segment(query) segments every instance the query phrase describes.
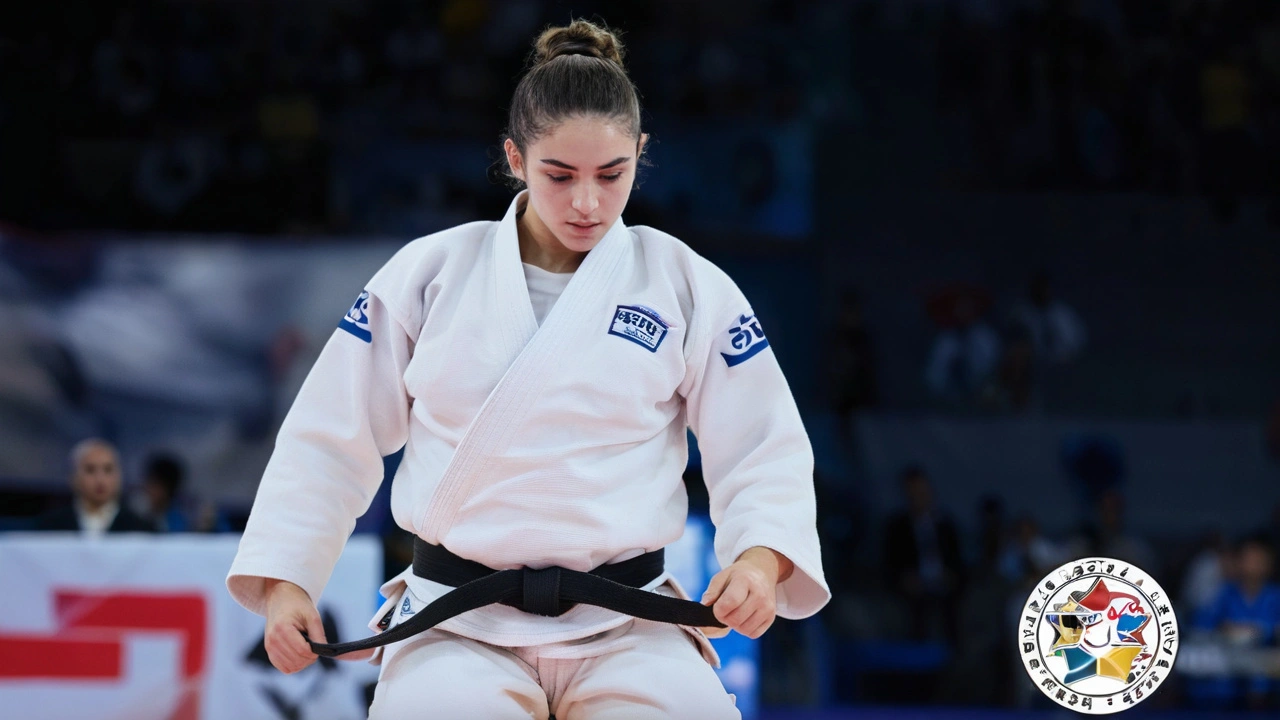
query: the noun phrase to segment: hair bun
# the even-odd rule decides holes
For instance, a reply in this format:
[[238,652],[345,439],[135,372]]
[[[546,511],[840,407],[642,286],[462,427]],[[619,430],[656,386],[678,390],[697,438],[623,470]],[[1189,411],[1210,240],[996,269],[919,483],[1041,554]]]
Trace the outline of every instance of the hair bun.
[[536,41],[534,62],[535,66],[544,64],[562,56],[583,55],[611,61],[622,67],[624,50],[622,43],[614,33],[607,28],[585,20],[574,20],[567,26],[549,28],[543,31]]

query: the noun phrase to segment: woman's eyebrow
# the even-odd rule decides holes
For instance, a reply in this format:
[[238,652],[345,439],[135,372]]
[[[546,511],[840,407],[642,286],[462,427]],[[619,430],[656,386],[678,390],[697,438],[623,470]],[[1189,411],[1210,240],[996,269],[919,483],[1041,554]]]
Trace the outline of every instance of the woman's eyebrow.
[[[541,160],[542,163],[550,165],[566,170],[577,171],[576,167],[567,164],[555,159],[546,158]],[[596,168],[599,170],[605,170],[626,162],[632,159],[628,156],[622,156]]]

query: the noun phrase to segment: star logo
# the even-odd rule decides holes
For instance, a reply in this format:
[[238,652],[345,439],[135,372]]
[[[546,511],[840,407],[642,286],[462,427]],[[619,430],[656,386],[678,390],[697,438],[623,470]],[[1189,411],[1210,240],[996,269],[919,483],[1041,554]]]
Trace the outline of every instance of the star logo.
[[1054,607],[1059,613],[1046,616],[1046,621],[1053,629],[1055,633],[1055,640],[1050,650],[1055,652],[1065,647],[1073,647],[1079,643],[1082,632],[1082,627],[1077,619],[1075,614],[1080,606],[1074,599]]
[[1141,599],[1130,593],[1114,591],[1099,577],[1087,590],[1072,592],[1066,602],[1056,604],[1044,618],[1056,634],[1050,652],[1066,660],[1068,670],[1063,682],[1068,684],[1099,676],[1125,682],[1129,679],[1135,659],[1148,648],[1142,633],[1152,619]]
[[1067,709],[1086,714],[1111,714],[1131,707],[1149,697],[1172,673],[1179,643],[1177,619],[1165,593],[1153,577],[1131,563],[1104,557],[1087,557],[1067,563],[1049,572],[1030,592],[1022,611],[1018,634],[1018,647],[1023,665],[1035,685],[1051,700]]

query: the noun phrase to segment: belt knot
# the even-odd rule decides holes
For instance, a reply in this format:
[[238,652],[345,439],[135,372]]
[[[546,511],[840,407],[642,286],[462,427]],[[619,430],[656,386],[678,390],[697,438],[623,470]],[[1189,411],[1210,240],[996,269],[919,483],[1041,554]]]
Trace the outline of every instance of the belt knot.
[[571,605],[567,603],[562,605],[560,597],[561,583],[560,567],[555,566],[537,570],[526,568],[522,569],[522,580],[523,588],[522,609],[527,612],[539,615],[555,617],[564,613]]

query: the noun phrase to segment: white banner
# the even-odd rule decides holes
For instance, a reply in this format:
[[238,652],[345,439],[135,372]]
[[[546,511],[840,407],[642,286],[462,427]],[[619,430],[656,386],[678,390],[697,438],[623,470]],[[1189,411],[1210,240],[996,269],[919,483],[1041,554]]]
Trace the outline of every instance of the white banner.
[[[27,720],[332,720],[364,719],[377,668],[364,662],[322,661],[295,675],[284,675],[270,666],[262,649],[264,621],[233,602],[223,583],[240,537],[187,535],[108,537],[96,540],[61,534],[11,534],[0,536],[0,715]],[[381,546],[374,537],[351,537],[319,604],[330,642],[368,636],[367,622],[376,610],[382,569]]]

